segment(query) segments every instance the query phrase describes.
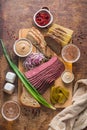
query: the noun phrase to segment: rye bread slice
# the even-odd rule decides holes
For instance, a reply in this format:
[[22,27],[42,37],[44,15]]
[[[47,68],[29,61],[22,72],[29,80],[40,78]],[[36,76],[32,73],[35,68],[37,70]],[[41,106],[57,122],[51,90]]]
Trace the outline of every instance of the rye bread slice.
[[58,55],[62,52],[61,51],[62,47],[60,43],[59,44],[53,36],[46,35],[45,37],[44,35],[44,38],[48,46]]
[[23,86],[23,91],[20,97],[20,103],[25,106],[28,107],[35,108],[39,108],[40,106],[40,104],[28,93],[24,87]]

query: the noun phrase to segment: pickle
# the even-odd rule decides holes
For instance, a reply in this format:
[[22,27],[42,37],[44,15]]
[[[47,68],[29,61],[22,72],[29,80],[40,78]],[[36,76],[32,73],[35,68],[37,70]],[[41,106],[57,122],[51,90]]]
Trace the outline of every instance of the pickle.
[[65,103],[69,96],[69,91],[67,89],[60,86],[59,85],[58,87],[52,86],[50,94],[50,100],[52,104],[57,104],[55,103],[64,104]]
[[55,94],[54,90],[55,90],[53,86],[51,89],[50,98],[50,100],[52,104],[56,104],[55,98]]
[[63,94],[64,93],[59,93],[59,97],[58,102],[60,104],[64,104],[65,103],[67,99]]
[[69,96],[69,91],[68,90],[64,88],[60,88],[60,89],[66,98],[70,97]]
[[50,100],[52,104],[56,104],[57,102],[58,101],[54,101],[56,100],[52,97],[50,97]]

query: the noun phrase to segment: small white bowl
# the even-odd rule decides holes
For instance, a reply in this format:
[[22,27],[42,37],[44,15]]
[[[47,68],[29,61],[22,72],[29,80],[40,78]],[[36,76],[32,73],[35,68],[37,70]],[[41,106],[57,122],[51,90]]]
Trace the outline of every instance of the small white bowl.
[[[44,8],[43,8],[39,10],[34,14],[33,18],[34,22],[37,26],[41,28],[45,28],[52,24],[53,20],[53,16],[48,9]],[[50,19],[48,23],[45,25],[41,25],[37,23],[36,19],[37,15],[41,12],[45,12],[49,15]]]
[[21,39],[16,40],[13,46],[13,49],[16,55],[20,57],[25,57],[29,55],[32,51],[32,46],[33,48],[31,41],[25,38],[21,38]]
[[68,71],[64,71],[61,76],[63,82],[66,83],[71,83],[74,79],[74,74],[72,72]]

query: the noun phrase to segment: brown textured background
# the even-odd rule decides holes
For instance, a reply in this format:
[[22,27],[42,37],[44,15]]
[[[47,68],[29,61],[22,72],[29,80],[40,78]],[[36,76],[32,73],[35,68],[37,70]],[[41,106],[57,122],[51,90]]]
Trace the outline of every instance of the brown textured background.
[[[77,45],[80,48],[81,52],[81,56],[78,62],[74,63],[73,66],[73,71],[75,75],[75,81],[82,78],[87,78],[87,8],[87,0],[38,0],[0,0],[0,38],[2,38],[5,43],[5,44],[10,56],[11,56],[16,64],[18,63],[18,59],[17,58],[14,54],[12,48],[15,41],[18,37],[19,29],[32,27],[33,23],[32,18],[33,18],[33,14],[38,10],[43,7],[46,6],[49,8],[52,13],[54,17],[54,23],[56,23],[62,25],[71,29],[74,30],[73,41],[73,43]],[[10,126],[8,124],[2,117],[0,112],[0,130],[46,130],[48,129],[48,125],[51,120],[60,110],[55,111],[55,112],[46,108],[42,107],[41,109],[37,110],[38,109],[33,109],[25,108],[21,107],[21,114],[18,120],[16,121]],[[0,111],[2,105],[4,101],[8,100],[13,99],[17,100],[17,78],[15,83],[16,87],[14,94],[10,96],[2,92],[5,81],[5,75],[7,71],[11,70],[7,63],[7,62],[4,57],[3,54],[1,46],[0,47]]]

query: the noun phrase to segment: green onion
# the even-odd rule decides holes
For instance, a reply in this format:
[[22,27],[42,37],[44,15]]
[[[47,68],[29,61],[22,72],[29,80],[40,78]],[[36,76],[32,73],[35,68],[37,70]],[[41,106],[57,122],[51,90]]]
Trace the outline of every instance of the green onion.
[[10,66],[19,78],[23,84],[24,86],[27,90],[38,102],[46,107],[50,108],[54,110],[57,108],[54,107],[45,100],[42,96],[42,94],[41,96],[32,84],[31,84],[23,74],[13,62],[13,60],[12,62],[8,54],[7,53],[6,49],[2,40],[0,38],[0,42],[2,46],[4,54]]

